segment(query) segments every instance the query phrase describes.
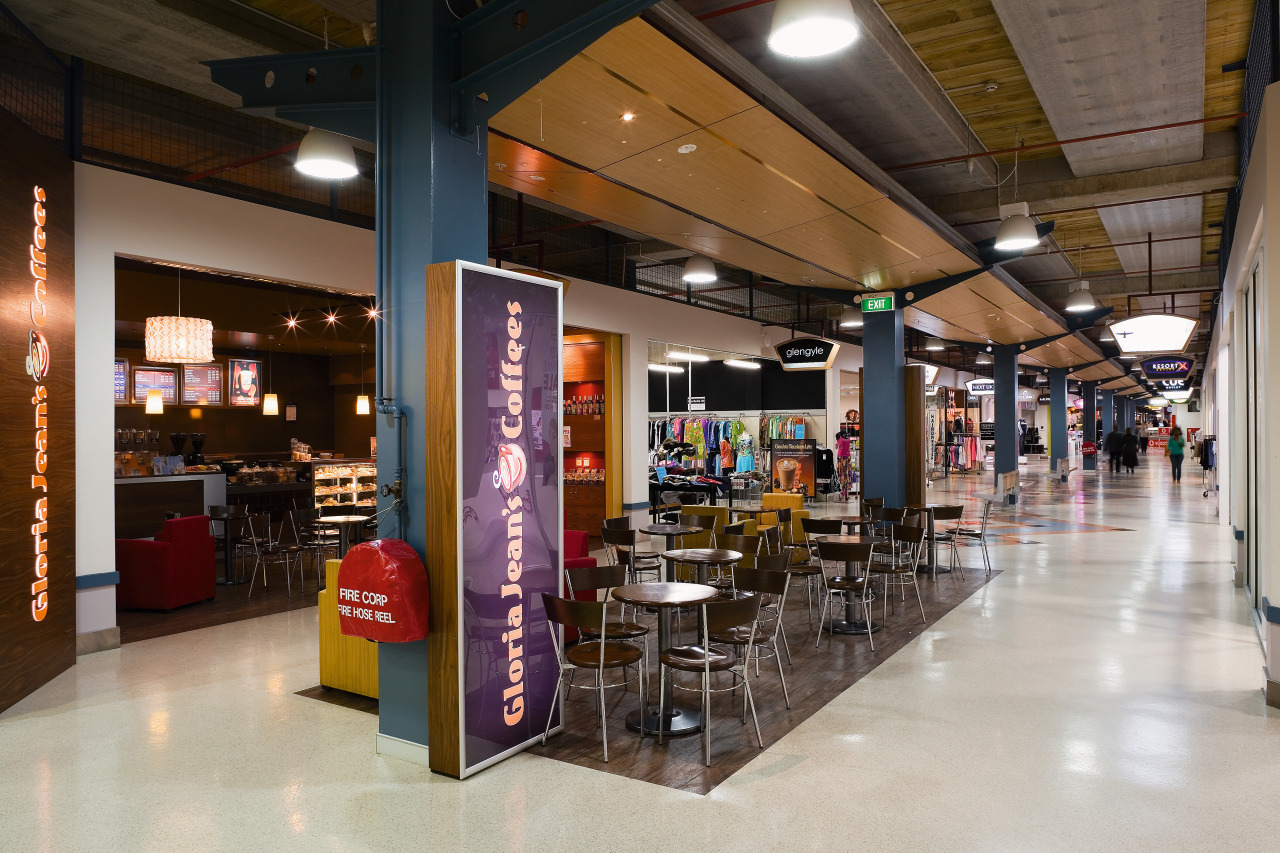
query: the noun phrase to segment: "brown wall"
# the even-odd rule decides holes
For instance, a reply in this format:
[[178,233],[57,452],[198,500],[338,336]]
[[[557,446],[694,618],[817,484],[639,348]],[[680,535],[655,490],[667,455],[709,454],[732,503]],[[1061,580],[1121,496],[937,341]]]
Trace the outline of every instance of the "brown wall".
[[[75,659],[75,562],[74,209],[72,164],[65,156],[1,109],[0,132],[4,157],[0,158],[0,445],[3,449],[0,483],[5,500],[0,505],[0,528],[6,544],[0,559],[0,712],[71,666]],[[39,323],[33,319],[34,278],[31,268],[36,185],[44,189],[47,283],[42,301],[47,311]],[[50,357],[47,375],[38,380],[28,374],[26,364],[33,329],[46,335]],[[38,441],[47,441],[46,492],[37,486]],[[40,432],[33,398],[42,386],[47,407],[46,430]],[[36,535],[47,545],[47,575],[40,579]],[[33,605],[47,579],[47,607],[37,622]],[[32,531],[45,497],[47,530]]]
[[[360,392],[359,357],[336,357],[275,352],[270,372],[265,352],[242,350],[233,352],[215,351],[215,357],[225,365],[228,356],[256,359],[263,363],[263,394],[268,391],[267,373],[272,375],[270,387],[279,396],[280,416],[263,416],[260,409],[237,409],[226,406],[200,407],[202,418],[192,419],[193,406],[167,406],[163,415],[146,415],[143,405],[116,406],[116,426],[120,428],[161,430],[161,451],[169,452],[168,435],[173,432],[205,432],[208,438],[204,448],[206,455],[254,459],[256,454],[288,454],[292,437],[311,445],[314,452],[331,451],[355,459],[369,456],[369,438],[374,433],[374,417],[355,415],[355,400]],[[129,359],[130,369],[143,363],[143,349],[132,342],[117,341],[116,356]],[[372,397],[373,357],[366,357],[366,392]],[[296,422],[285,421],[285,406],[295,402],[298,410]],[[337,381],[355,385],[333,385]]]

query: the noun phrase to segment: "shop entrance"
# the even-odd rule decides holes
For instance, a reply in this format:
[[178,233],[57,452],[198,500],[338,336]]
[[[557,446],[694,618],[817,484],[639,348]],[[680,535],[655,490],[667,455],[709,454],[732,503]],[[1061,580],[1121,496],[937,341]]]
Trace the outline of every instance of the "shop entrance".
[[[374,442],[375,306],[368,295],[314,289],[175,265],[117,257],[114,378],[115,416],[112,428],[116,472],[114,509],[117,571],[117,616],[122,644],[314,605],[324,582],[324,562],[347,542],[375,534],[371,519],[376,513],[376,446]],[[212,333],[200,332],[201,320],[212,324]]]

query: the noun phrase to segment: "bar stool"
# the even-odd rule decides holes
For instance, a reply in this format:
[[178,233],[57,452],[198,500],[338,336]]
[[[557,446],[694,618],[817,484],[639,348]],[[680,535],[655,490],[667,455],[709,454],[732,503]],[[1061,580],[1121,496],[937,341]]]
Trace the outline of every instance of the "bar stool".
[[992,567],[987,546],[987,530],[994,502],[990,500],[985,500],[979,528],[966,527],[959,525],[951,531],[944,531],[944,535],[948,535],[954,540],[962,540],[974,542],[980,545],[987,576],[991,575]]
[[[821,540],[816,544],[823,569],[822,575],[825,593],[820,621],[818,643],[821,636],[821,623],[825,618],[828,607],[837,599],[847,610],[856,594],[867,624],[867,636],[870,647],[874,652],[874,643],[869,604],[872,599],[868,569],[874,546],[870,544],[859,544],[840,543]],[[829,561],[838,564],[838,573],[828,578],[824,568]],[[834,637],[834,630],[829,630],[830,639]],[[862,573],[858,574],[858,564],[862,566]]]
[[[762,542],[759,536],[726,534],[719,537],[719,548],[735,551],[743,554],[744,560],[752,559],[760,553]],[[715,576],[708,579],[708,585],[724,590],[734,590],[733,577],[733,566],[714,566]]]
[[[592,590],[597,591],[604,590],[604,601],[608,603],[610,590],[626,583],[627,569],[622,565],[565,569],[566,580],[571,597],[578,592]],[[608,620],[605,625],[605,639],[622,641],[641,640],[644,670],[648,672],[648,649],[647,638],[650,633],[649,627],[626,619],[626,607],[622,606],[619,620]],[[581,636],[587,639],[598,639],[600,635],[594,628],[579,628]]]
[[958,544],[954,529],[938,532],[939,522],[954,522],[958,524],[963,515],[963,505],[937,507],[933,511],[935,530],[933,538],[935,546],[940,545],[949,546],[951,550],[951,560],[950,565],[953,571],[957,571],[962,579],[965,577],[962,564],[959,557]]
[[781,617],[788,585],[787,575],[780,571],[735,567],[733,571],[735,588],[739,591],[758,595],[761,601],[760,608],[764,608],[766,599],[778,601],[777,609],[771,629],[761,624],[759,618],[750,626],[737,626],[721,631],[712,632],[709,637],[712,642],[730,644],[741,647],[750,645],[753,650],[752,659],[755,666],[755,675],[759,677],[759,661],[762,656],[776,658],[786,708],[790,706],[779,646],[782,621]]
[[611,518],[604,519],[603,527],[614,529],[631,529],[631,519],[627,516]]
[[[656,580],[661,576],[660,556],[652,552],[639,552],[636,546],[636,535],[635,530],[601,527],[601,536],[612,565],[626,564],[630,572],[631,582],[642,582],[640,574],[652,572]],[[626,559],[622,559],[625,553]]]

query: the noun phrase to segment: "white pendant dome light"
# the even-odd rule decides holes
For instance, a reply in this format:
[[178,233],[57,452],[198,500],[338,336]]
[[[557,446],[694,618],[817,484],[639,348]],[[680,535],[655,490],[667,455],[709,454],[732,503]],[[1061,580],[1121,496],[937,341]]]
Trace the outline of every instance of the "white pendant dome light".
[[334,133],[313,127],[304,137],[298,149],[295,167],[298,171],[313,177],[328,179],[341,179],[353,177],[358,173],[353,146],[347,138]]
[[1100,342],[1114,342],[1115,339],[1108,324],[1103,329],[1100,339],[1099,337]]
[[693,284],[703,284],[715,282],[717,278],[716,270],[712,260],[702,255],[692,255],[685,263],[682,277],[685,282]]
[[1089,281],[1081,280],[1069,296],[1065,307],[1066,311],[1073,313],[1082,313],[1096,309],[1096,304],[1089,290]]
[[859,309],[852,307],[847,307],[842,311],[838,326],[843,329],[858,328],[863,327],[864,323],[862,313]]
[[926,339],[924,347],[925,351],[944,351],[946,347],[945,341],[937,337],[931,336]]
[[995,245],[996,250],[1009,251],[1023,250],[1037,245],[1041,239],[1037,231],[1035,224],[1026,213],[1018,212],[1005,217],[998,228]]
[[996,237],[995,248],[1001,251],[1016,251],[1028,249],[1040,243],[1041,238],[1030,215],[1029,205],[1025,202],[1018,202],[1018,135],[1015,127],[1014,138],[1014,150],[1015,158],[1013,175],[1014,181],[1013,203],[1008,205],[999,205],[999,183],[997,183],[997,199],[1001,221]]
[[975,359],[975,363],[978,365],[990,365],[995,362],[990,354],[984,352],[980,352]]
[[846,48],[858,38],[859,28],[850,0],[778,0],[774,10],[768,44],[771,50],[781,55],[796,58],[810,58],[830,54]]

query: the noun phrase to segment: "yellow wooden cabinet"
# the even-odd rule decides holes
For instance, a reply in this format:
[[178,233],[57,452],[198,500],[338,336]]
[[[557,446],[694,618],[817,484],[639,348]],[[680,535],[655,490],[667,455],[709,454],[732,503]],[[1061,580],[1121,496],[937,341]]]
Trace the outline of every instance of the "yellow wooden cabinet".
[[[319,635],[320,681],[323,686],[338,689],[372,698],[378,698],[378,648],[376,643],[360,638],[346,636],[341,633],[337,608],[336,586],[321,590],[319,594]],[[326,567],[326,576],[336,581],[340,564],[339,560],[328,560]]]

